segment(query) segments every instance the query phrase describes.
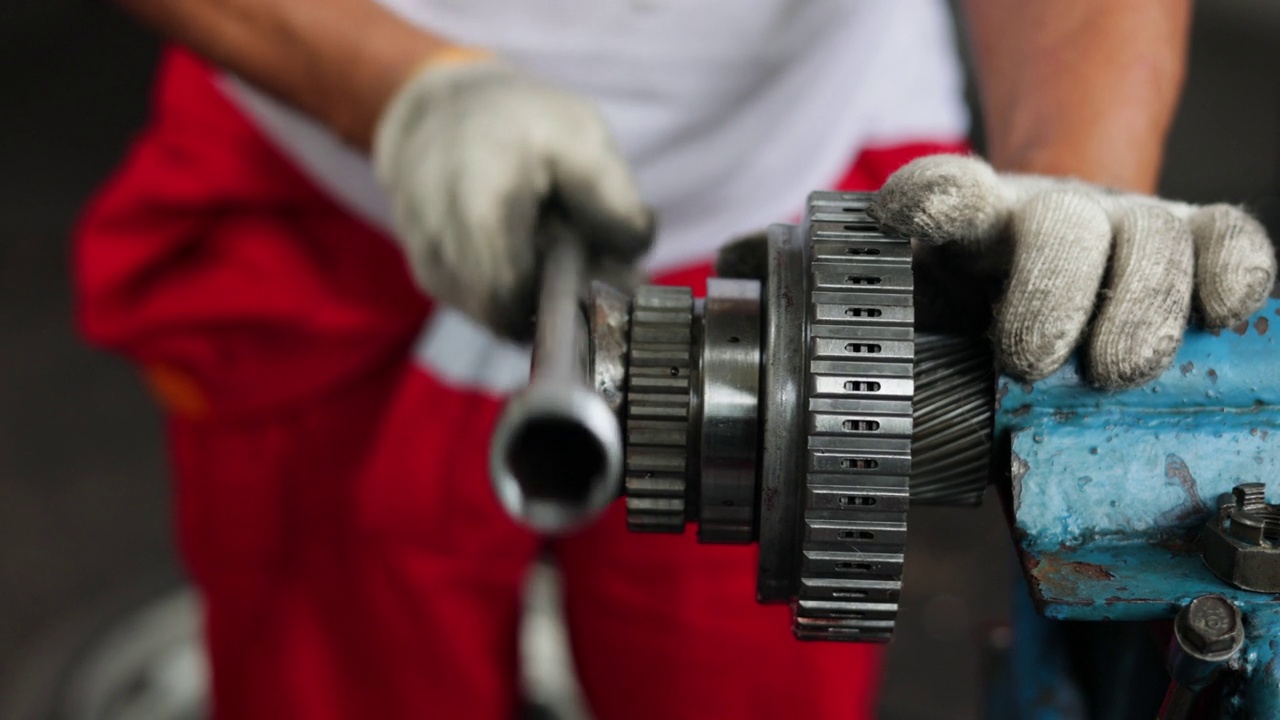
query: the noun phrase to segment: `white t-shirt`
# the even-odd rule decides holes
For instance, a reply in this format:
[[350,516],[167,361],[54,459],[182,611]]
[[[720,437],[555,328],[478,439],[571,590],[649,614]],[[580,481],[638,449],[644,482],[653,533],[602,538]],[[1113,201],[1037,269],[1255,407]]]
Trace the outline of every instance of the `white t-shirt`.
[[[938,0],[376,0],[408,20],[452,40],[492,49],[516,66],[594,100],[633,169],[643,196],[658,212],[659,234],[648,264],[657,271],[704,259],[728,238],[795,216],[808,192],[830,185],[849,166],[859,149],[922,140],[958,140],[966,135],[967,119],[948,9]],[[320,185],[361,216],[383,227],[389,227],[388,207],[366,161],[315,122],[243,84],[227,78],[225,86],[262,129]]]
[[[966,136],[967,119],[949,12],[942,0],[375,0],[406,19],[454,41],[491,49],[515,66],[594,100],[636,176],[643,197],[658,213],[658,234],[647,267],[659,271],[708,260],[725,240],[798,215],[809,192],[837,182],[861,149],[928,141],[956,141]],[[321,125],[234,78],[225,77],[222,86],[278,147],[336,200],[376,226],[390,229],[389,207],[365,157],[347,147]],[[503,395],[528,380],[528,351],[501,340],[456,311],[441,307],[429,318],[415,352],[419,366],[453,386]]]

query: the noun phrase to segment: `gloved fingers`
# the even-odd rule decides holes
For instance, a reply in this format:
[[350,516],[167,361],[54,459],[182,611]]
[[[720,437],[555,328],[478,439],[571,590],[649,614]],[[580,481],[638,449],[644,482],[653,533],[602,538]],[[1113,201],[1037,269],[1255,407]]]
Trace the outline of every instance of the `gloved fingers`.
[[517,338],[526,336],[536,299],[540,259],[552,240],[546,224],[550,211],[566,219],[585,244],[593,268],[605,262],[631,262],[649,247],[653,221],[603,122],[589,102],[495,62],[472,62],[426,68],[405,84],[383,112],[374,140],[374,159],[378,174],[391,196],[397,233],[419,285],[427,292],[503,334]]
[[1191,233],[1194,239],[1196,288],[1198,304],[1206,325],[1211,328],[1225,327],[1238,323],[1260,308],[1273,288],[1276,271],[1276,260],[1273,246],[1264,227],[1243,209],[1224,204],[1215,204],[1198,209],[1190,218]]
[[935,155],[912,161],[897,171],[887,180],[868,211],[884,231],[929,244],[956,244],[982,251],[1005,234],[1015,205],[1013,194],[991,167],[978,157],[958,155]]
[[997,353],[1005,368],[1011,373],[1032,380],[1042,378],[1060,366],[1078,344],[1091,313],[1105,271],[1111,244],[1111,227],[1105,212],[1090,194],[1078,189],[1049,190],[1028,198],[1012,217],[1013,250],[1012,265],[1005,293],[998,309],[995,329]]
[[405,185],[415,191],[397,199],[397,213],[416,214],[397,223],[417,238],[405,246],[417,281],[432,294],[508,338],[527,339],[536,302],[536,251],[534,245],[540,206],[551,184],[545,165],[490,140],[484,128],[471,123],[430,123],[404,146],[405,154],[414,158],[431,158],[434,162],[416,162],[404,166]]
[[571,224],[583,237],[593,258],[610,258],[623,261],[633,261],[649,250],[653,241],[655,225],[654,215],[644,203],[630,170],[594,110],[584,105],[579,113],[576,131],[558,133],[548,155],[551,164],[555,199],[565,211]]
[[[513,155],[498,157],[501,153],[494,147],[487,161],[475,160],[460,171],[452,196],[455,218],[448,227],[458,235],[444,245],[455,249],[454,266],[472,282],[463,292],[476,296],[478,319],[501,335],[519,341],[531,339],[539,285],[538,259],[547,248],[536,240],[540,233],[543,207],[551,183],[548,173],[529,158]],[[507,162],[517,166],[501,171],[491,171]]]
[[1150,204],[1131,206],[1116,218],[1109,287],[1092,330],[1088,357],[1090,374],[1095,384],[1110,388],[1133,386],[1152,379],[1169,366],[1181,340],[1189,315],[1194,275],[1194,254],[1190,227],[1166,209]]

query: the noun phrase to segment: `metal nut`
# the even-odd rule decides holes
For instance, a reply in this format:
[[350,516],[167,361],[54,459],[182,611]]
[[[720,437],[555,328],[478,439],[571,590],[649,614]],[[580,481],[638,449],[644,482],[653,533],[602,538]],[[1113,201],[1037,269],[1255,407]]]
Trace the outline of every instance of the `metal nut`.
[[1280,592],[1280,547],[1275,543],[1280,534],[1280,507],[1266,503],[1264,497],[1265,487],[1258,482],[1238,486],[1221,501],[1218,515],[1209,522],[1201,536],[1200,545],[1202,558],[1209,569],[1226,582],[1243,589],[1261,592]]
[[1179,613],[1175,622],[1175,630],[1185,645],[1203,655],[1210,656],[1233,653],[1244,637],[1240,610],[1226,598],[1218,595],[1197,597]]

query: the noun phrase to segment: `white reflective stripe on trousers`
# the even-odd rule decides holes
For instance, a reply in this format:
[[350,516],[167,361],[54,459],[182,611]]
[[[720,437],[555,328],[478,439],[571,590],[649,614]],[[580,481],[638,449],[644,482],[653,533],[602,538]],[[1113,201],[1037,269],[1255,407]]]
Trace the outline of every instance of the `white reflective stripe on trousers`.
[[530,348],[499,338],[481,325],[452,308],[439,308],[429,317],[417,342],[414,352],[416,364],[446,384],[459,389],[480,391],[495,395],[507,395],[528,384],[530,373]]

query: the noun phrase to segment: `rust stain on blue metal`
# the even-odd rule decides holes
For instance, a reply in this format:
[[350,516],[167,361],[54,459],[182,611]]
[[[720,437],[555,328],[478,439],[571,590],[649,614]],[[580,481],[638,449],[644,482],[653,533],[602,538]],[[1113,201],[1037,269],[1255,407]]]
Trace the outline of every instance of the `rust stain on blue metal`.
[[1200,496],[1196,480],[1186,463],[1180,456],[1171,453],[1166,456],[1165,465],[1166,483],[1179,486],[1186,495],[1185,501],[1161,514],[1156,520],[1156,526],[1179,527],[1198,521],[1202,522],[1210,513],[1210,509]]
[[1196,545],[1197,533],[1216,508],[1218,497],[1241,482],[1269,483],[1273,502],[1280,501],[1280,400],[1280,351],[1265,315],[1280,314],[1280,303],[1272,299],[1263,312],[1223,333],[1190,331],[1171,369],[1141,388],[1109,393],[1088,387],[1077,360],[1032,386],[1002,378],[997,407],[997,432],[1012,453],[1005,460],[1011,476],[1015,538],[1035,607],[1047,618],[1068,620],[1148,620],[1170,618],[1191,598],[1210,593],[1226,594],[1271,635],[1253,635],[1248,647],[1253,659],[1248,684],[1252,714],[1265,707],[1280,717],[1280,676],[1275,663],[1280,654],[1280,604],[1275,597],[1236,589],[1223,583],[1202,564]]

